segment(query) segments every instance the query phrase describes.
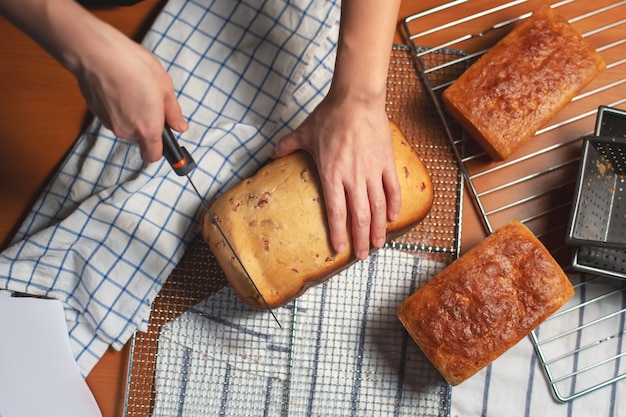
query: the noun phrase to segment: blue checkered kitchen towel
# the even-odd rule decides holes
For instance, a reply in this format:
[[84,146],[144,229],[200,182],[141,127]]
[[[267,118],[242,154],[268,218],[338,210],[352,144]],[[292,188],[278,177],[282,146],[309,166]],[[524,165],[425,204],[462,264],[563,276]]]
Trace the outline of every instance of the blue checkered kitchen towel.
[[445,416],[447,397],[445,381],[429,363],[396,317],[396,309],[412,292],[445,266],[425,256],[384,247],[362,262],[358,262],[323,284],[312,287],[294,302],[274,311],[283,326],[267,326],[272,321],[267,312],[260,313],[241,305],[231,287],[225,287],[166,324],[160,329],[155,376],[155,402],[152,417],[230,416],[304,416],[345,417],[392,416],[396,417]]
[[[0,254],[0,289],[51,297],[63,300],[74,354],[83,374],[87,374],[110,345],[119,350],[137,329],[146,330],[152,302],[199,229],[200,203],[184,177],[178,177],[165,161],[145,165],[139,157],[138,148],[116,138],[96,120],[81,137],[19,230],[11,246]],[[170,0],[142,43],[161,60],[173,79],[179,100],[191,127],[179,139],[199,164],[191,176],[201,192],[209,198],[250,174],[266,161],[275,141],[296,127],[323,97],[331,81],[339,18],[339,6],[336,1],[287,0],[255,1]]]

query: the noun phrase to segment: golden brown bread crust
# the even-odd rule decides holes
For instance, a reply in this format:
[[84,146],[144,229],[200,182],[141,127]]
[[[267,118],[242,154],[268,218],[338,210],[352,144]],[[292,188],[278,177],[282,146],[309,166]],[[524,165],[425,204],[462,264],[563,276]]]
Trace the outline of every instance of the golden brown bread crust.
[[[254,176],[241,182],[211,202],[211,209],[257,286],[271,307],[282,306],[303,293],[306,289],[327,279],[355,261],[350,244],[343,253],[336,253],[331,247],[321,186],[315,163],[309,154],[301,151],[273,161],[259,170]],[[388,237],[393,237],[410,228],[425,217],[431,208],[433,197],[433,187],[427,170],[395,124],[390,121],[395,156],[403,203],[397,220],[388,224]],[[202,234],[239,297],[250,306],[261,309],[266,308],[233,256],[209,216],[205,213],[202,224]]]
[[519,341],[549,316],[558,310],[574,293],[571,283],[560,267],[541,243],[525,226],[518,222],[511,222],[496,231],[438,274],[401,304],[397,311],[397,315],[411,336],[429,359],[451,385],[457,385],[471,376],[490,363]]
[[442,98],[447,110],[483,148],[493,160],[500,161],[507,158],[530,138],[573,98],[576,94],[605,68],[604,61],[591,45],[576,32],[566,20],[547,5],[537,10],[532,16],[523,21],[468,69],[443,93]]

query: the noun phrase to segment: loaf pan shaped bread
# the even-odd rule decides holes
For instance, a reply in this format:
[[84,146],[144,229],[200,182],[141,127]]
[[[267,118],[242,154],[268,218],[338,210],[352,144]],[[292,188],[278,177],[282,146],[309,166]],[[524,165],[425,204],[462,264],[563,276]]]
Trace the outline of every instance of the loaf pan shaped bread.
[[[300,151],[275,160],[264,166],[253,176],[239,183],[210,203],[211,211],[269,306],[273,308],[284,305],[299,296],[309,287],[323,282],[355,261],[350,244],[343,253],[336,253],[331,246],[323,194],[315,163],[308,153]],[[388,240],[396,237],[421,221],[430,210],[433,200],[433,185],[425,166],[395,124],[390,121],[398,179],[401,185],[402,203],[397,221],[387,222]],[[203,218],[201,232],[230,283],[241,300],[254,308],[262,309],[266,307],[206,212]]]
[[524,20],[465,71],[442,95],[445,108],[477,142],[494,161],[505,160],[528,140],[558,112],[571,101],[575,94],[595,78],[605,67],[603,59],[583,37],[562,17],[547,5],[541,7],[528,18]]
[[401,304],[396,314],[410,335],[441,374],[453,386],[459,384],[486,366],[527,335],[549,316],[555,312],[573,296],[574,290],[567,276],[539,240],[522,223],[514,221],[497,230],[435,276]]

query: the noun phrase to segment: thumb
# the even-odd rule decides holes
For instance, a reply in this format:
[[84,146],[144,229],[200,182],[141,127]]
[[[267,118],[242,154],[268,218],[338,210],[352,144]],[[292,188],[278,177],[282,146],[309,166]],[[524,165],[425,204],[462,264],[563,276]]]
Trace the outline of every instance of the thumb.
[[166,95],[164,105],[164,114],[165,122],[174,130],[178,132],[183,132],[187,130],[189,126],[187,122],[183,116],[181,108],[179,103],[176,98],[176,97],[173,91],[170,94]]
[[269,154],[273,158],[278,158],[282,157],[302,148],[297,140],[294,131],[279,140],[274,150]]

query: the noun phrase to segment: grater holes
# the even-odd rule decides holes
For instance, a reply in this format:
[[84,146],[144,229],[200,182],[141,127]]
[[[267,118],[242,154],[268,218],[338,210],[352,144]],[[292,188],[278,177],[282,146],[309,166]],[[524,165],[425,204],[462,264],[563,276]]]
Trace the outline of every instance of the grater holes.
[[620,143],[607,143],[597,149],[603,156],[606,161],[618,175],[623,175],[626,171],[626,154],[624,148],[624,144]]

